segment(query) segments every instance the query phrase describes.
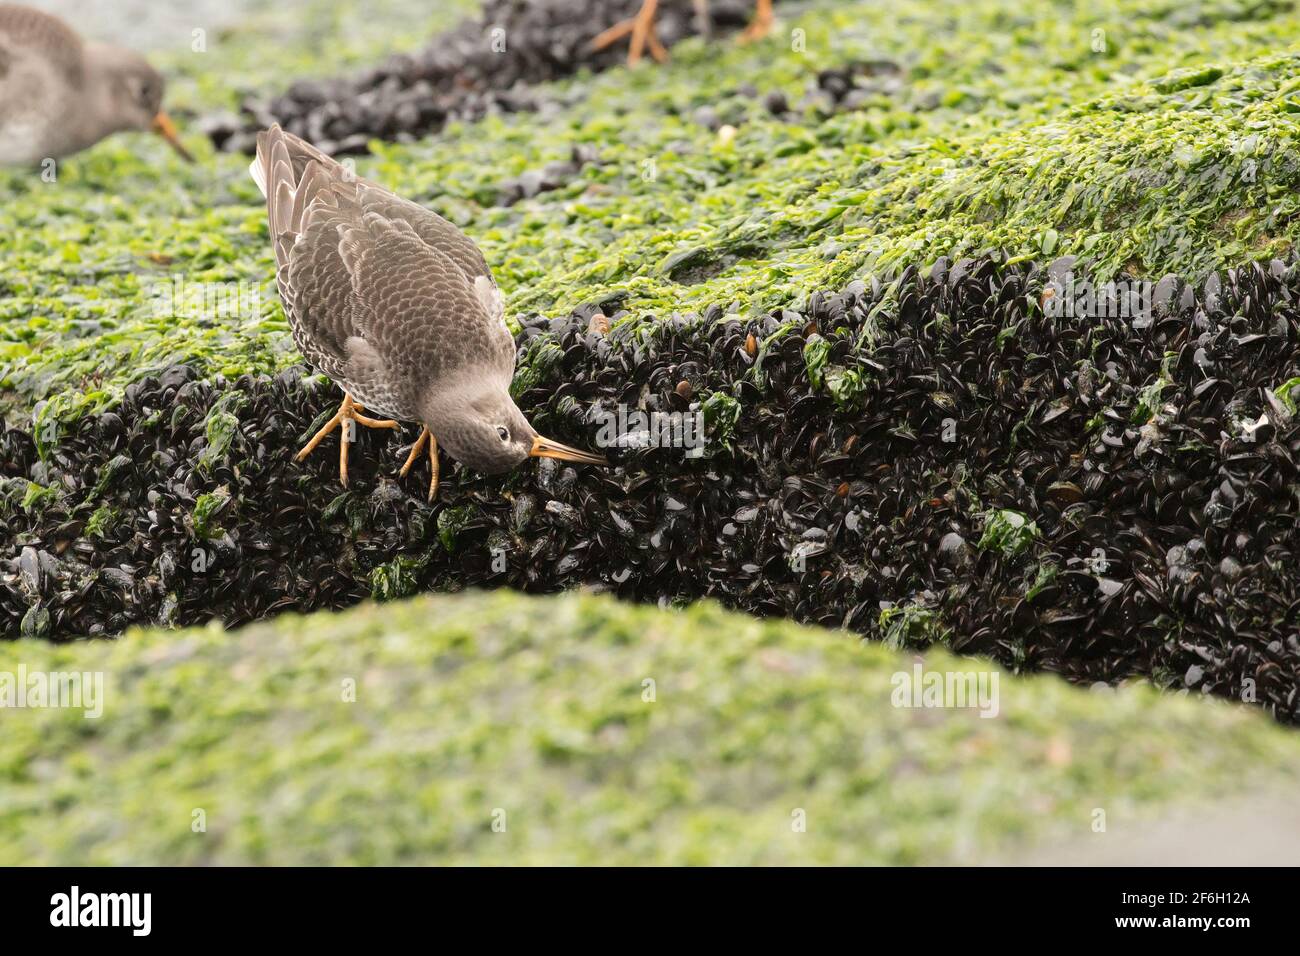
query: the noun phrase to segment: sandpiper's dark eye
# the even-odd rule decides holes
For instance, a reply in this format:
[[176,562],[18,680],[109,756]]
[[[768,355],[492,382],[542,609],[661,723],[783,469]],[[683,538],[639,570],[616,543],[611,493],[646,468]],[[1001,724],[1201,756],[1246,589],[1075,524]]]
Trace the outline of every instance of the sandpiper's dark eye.
[[503,442],[509,440],[509,433],[507,429],[503,426],[499,426],[497,430],[498,434]]

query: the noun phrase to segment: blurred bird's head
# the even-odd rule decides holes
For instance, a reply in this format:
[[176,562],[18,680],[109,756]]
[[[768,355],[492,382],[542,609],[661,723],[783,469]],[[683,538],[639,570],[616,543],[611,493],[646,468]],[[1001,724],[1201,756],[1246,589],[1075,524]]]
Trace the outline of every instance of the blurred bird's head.
[[583,463],[607,465],[607,459],[551,440],[538,435],[505,389],[484,383],[476,383],[453,389],[438,389],[425,404],[424,422],[439,443],[453,458],[478,471],[489,474],[509,471],[530,457],[548,457]]
[[165,89],[165,80],[141,55],[130,50],[109,44],[96,43],[87,45],[87,58],[100,79],[99,88],[108,99],[101,114],[110,128],[105,133],[125,131],[152,131],[162,136],[182,158],[192,162],[193,158],[181,142],[173,122],[161,108]]

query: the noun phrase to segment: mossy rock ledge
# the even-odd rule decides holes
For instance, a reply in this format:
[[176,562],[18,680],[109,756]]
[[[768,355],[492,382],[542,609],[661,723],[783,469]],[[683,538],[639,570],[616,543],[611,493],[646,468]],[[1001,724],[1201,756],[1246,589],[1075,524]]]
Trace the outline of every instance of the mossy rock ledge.
[[[902,654],[834,632],[736,615],[705,601],[683,611],[662,611],[580,593],[544,598],[473,592],[360,607],[337,615],[287,616],[241,629],[132,630],[115,642],[0,642],[0,670],[103,672],[103,716],[93,720],[71,709],[9,710],[0,742],[0,864],[622,863],[627,864],[927,863],[976,861],[1046,840],[1092,836],[1099,809],[1115,828],[1243,790],[1294,785],[1300,740],[1256,711],[1132,686],[1100,692],[1071,687],[1056,677],[1015,677],[944,653]],[[997,674],[996,710],[894,706],[901,677],[922,671]]]

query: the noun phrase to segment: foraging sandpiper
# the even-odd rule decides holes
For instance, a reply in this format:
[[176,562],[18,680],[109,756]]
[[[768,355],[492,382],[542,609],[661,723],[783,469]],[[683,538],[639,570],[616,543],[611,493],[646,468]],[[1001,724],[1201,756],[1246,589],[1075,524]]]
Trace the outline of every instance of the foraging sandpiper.
[[[429,500],[437,494],[439,445],[463,464],[486,473],[507,471],[531,456],[607,465],[606,459],[537,435],[509,394],[516,358],[514,340],[504,320],[503,299],[484,258],[471,239],[442,217],[359,177],[311,145],[276,125],[258,135],[257,156],[249,170],[267,199],[270,233],[276,256],[278,289],[298,347],[309,363],[341,386],[345,394],[339,411],[296,456],[300,461],[341,423],[340,480],[346,487],[349,439],[355,424],[396,429],[398,420],[420,421],[424,427],[399,474],[405,477],[427,444],[432,473]],[[387,417],[380,421],[360,414],[365,408]]]

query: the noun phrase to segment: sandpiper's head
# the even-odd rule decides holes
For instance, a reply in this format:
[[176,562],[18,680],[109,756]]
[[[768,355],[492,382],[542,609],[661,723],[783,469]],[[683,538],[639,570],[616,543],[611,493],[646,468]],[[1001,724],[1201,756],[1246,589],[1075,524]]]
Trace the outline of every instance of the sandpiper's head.
[[100,76],[107,102],[101,105],[103,123],[110,128],[106,132],[131,131],[151,131],[159,134],[185,159],[192,162],[193,158],[181,142],[173,123],[161,107],[165,89],[165,80],[141,55],[130,50],[108,44],[94,43],[87,46],[87,57]]
[[542,437],[534,430],[505,389],[481,386],[439,391],[427,403],[424,421],[439,443],[453,458],[480,472],[497,473],[510,470],[530,457],[547,457],[593,464],[609,464],[605,458]]

